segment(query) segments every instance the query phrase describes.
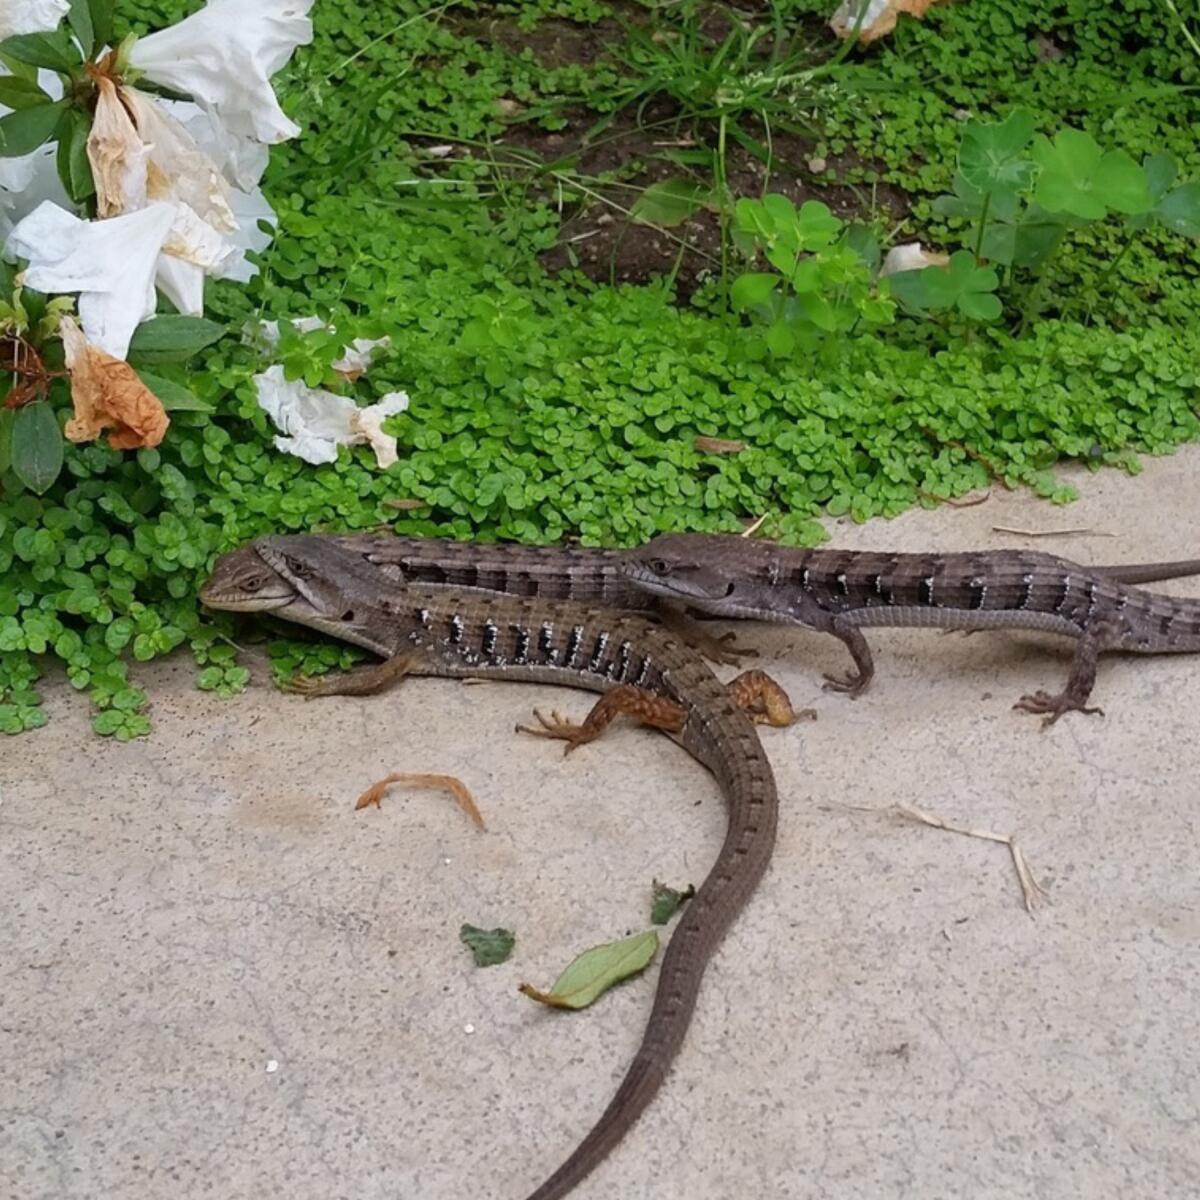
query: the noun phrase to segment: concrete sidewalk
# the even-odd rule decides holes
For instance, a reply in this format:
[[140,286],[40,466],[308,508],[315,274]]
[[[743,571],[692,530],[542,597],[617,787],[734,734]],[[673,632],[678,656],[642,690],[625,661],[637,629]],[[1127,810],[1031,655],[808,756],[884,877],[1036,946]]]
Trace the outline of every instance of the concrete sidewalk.
[[[700,882],[720,843],[724,813],[713,781],[662,736],[625,726],[565,761],[555,746],[513,736],[513,724],[538,703],[582,714],[591,699],[559,689],[414,680],[390,698],[303,701],[268,689],[260,660],[249,692],[229,702],[196,691],[184,656],[137,672],[153,698],[154,736],[126,747],[91,736],[84,702],[59,681],[47,685],[50,726],[0,746],[0,1196],[5,1200],[156,1200],[160,1197],[315,1200],[522,1200],[568,1153],[608,1100],[643,1030],[658,967],[579,1014],[553,1014],[516,994],[520,980],[546,986],[579,950],[646,925],[651,879]],[[1069,650],[1054,640],[1022,635],[875,631],[877,682],[859,702],[819,691],[821,672],[847,665],[841,645],[812,633],[744,628],[740,635],[818,722],[762,734],[777,771],[783,810],[774,867],[709,970],[689,1039],[666,1086],[635,1130],[577,1194],[581,1199],[942,1198],[1192,1197],[1200,1191],[1200,850],[1196,780],[1200,777],[1200,658],[1105,659],[1095,694],[1107,717],[1069,716],[1048,732],[1010,706],[1022,692],[1063,683]],[[835,545],[916,549],[1031,545],[1095,563],[1200,555],[1200,447],[1130,477],[1079,474],[1082,502],[1060,510],[1021,494],[832,531]],[[473,789],[491,828],[480,834],[442,794],[395,789],[379,811],[352,812],[357,792],[393,769],[455,773]],[[1026,916],[1006,847],[898,821],[876,810],[915,805],[962,826],[1016,835],[1051,900]],[[478,971],[456,938],[461,922],[516,929],[517,949],[506,965]],[[1022,539],[991,528],[1086,526],[1113,535]]]

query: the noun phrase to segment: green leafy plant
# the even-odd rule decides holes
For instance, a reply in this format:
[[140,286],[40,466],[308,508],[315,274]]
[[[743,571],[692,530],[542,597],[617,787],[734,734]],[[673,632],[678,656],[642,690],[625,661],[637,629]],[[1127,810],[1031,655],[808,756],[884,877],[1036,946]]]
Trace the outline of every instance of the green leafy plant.
[[[1003,311],[994,293],[1002,282],[989,263],[999,264],[1005,271],[1005,291],[1020,293],[1020,327],[1026,329],[1038,311],[1049,276],[1048,268],[1070,231],[1107,219],[1113,213],[1123,215],[1130,236],[1157,222],[1174,233],[1200,236],[1200,183],[1173,186],[1178,166],[1172,154],[1150,155],[1140,164],[1123,149],[1104,150],[1089,132],[1062,128],[1051,138],[1036,133],[1030,114],[1016,110],[1000,123],[969,122],[964,130],[951,194],[941,195],[933,204],[939,214],[968,223],[968,248],[953,254],[949,268],[933,266],[892,276],[893,293],[912,312],[952,309],[968,320],[995,320]],[[1124,255],[1123,249],[1105,273],[1105,279]]]
[[734,244],[748,256],[761,255],[773,270],[744,272],[734,280],[729,294],[734,309],[760,317],[766,327],[763,336],[765,346],[773,355],[788,355],[797,350],[809,350],[835,336],[890,322],[895,310],[885,281],[873,282],[870,264],[872,249],[851,236],[851,231],[822,202],[806,201],[798,210],[788,197],[770,193],[761,200],[740,199],[735,206]]

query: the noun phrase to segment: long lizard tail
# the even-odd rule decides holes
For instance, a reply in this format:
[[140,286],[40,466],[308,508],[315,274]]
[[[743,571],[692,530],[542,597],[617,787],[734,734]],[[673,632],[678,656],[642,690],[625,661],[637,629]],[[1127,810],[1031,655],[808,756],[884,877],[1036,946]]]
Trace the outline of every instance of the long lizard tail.
[[529,1196],[527,1200],[558,1200],[566,1195],[592,1171],[621,1139],[654,1097],[667,1073],[670,1062],[657,1053],[646,1054],[643,1047],[633,1060],[621,1084],[600,1118],[564,1163]]
[[1200,559],[1158,563],[1091,566],[1084,568],[1088,573],[1101,576],[1115,582],[1131,585],[1138,585],[1200,574]]

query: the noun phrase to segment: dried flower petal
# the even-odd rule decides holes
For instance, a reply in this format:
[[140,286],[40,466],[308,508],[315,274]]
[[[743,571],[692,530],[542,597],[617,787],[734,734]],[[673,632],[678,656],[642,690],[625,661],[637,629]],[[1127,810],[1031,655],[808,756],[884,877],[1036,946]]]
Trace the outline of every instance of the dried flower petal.
[[162,440],[169,425],[169,419],[160,401],[141,381],[129,364],[89,344],[76,322],[68,316],[62,316],[59,327],[65,351],[66,365],[71,376],[71,393],[76,415],[66,423],[64,434],[75,443],[93,441],[106,429],[111,429],[107,441],[114,450],[157,446]]

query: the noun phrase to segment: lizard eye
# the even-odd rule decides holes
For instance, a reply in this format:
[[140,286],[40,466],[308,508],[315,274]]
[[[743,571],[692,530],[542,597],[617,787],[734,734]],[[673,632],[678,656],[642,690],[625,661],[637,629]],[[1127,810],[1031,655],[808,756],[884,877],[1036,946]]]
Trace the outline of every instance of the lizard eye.
[[241,585],[242,590],[249,592],[256,592],[261,588],[263,581],[263,577],[258,575],[252,575],[242,580]]
[[654,574],[662,576],[670,574],[671,570],[671,565],[666,560],[659,558],[649,560],[648,565],[650,569]]
[[295,558],[287,557],[286,560],[289,570],[296,576],[301,579],[308,578],[311,573],[308,567]]

